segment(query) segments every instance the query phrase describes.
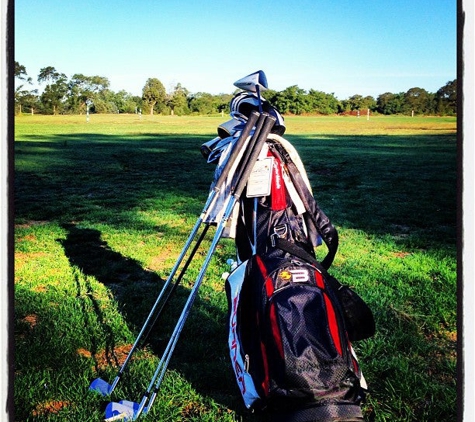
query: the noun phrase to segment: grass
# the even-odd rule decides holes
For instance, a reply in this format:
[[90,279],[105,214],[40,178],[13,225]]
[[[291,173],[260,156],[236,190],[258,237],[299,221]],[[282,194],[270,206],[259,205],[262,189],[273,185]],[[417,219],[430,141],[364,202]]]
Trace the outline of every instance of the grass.
[[[199,152],[200,145],[216,135],[216,127],[228,117],[111,116],[93,115],[87,124],[84,116],[22,116],[15,120],[15,251],[14,304],[15,376],[14,385],[15,421],[101,421],[107,400],[87,392],[90,381],[98,376],[111,381],[137,334],[203,206],[215,168],[205,163]],[[360,292],[376,314],[377,335],[354,345],[371,390],[364,408],[366,421],[452,421],[456,419],[457,346],[456,123],[454,118],[370,117],[287,117],[287,138],[297,148],[308,172],[317,201],[340,231],[340,248],[331,273]],[[171,362],[161,390],[148,419],[160,421],[260,421],[258,416],[248,414],[241,402],[228,359],[226,321],[227,306],[221,274],[227,270],[226,260],[235,253],[231,239],[221,240]],[[112,398],[138,400],[147,385],[199,268],[198,261],[178,289],[177,294],[145,348],[138,352]]]

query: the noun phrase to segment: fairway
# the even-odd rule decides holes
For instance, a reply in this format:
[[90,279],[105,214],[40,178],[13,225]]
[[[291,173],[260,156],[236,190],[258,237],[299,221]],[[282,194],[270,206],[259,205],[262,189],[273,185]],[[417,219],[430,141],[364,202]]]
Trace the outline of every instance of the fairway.
[[[85,116],[17,116],[15,123],[15,159],[14,188],[15,232],[14,319],[15,363],[14,395],[15,421],[101,421],[107,400],[88,391],[90,381],[98,376],[112,381],[141,327],[206,200],[215,169],[202,158],[199,146],[217,135],[216,128],[230,116],[203,116],[91,115],[88,122]],[[354,344],[370,391],[363,409],[367,421],[456,421],[457,379],[457,152],[456,119],[452,117],[360,116],[287,116],[285,137],[297,148],[307,171],[316,200],[340,232],[340,248],[330,273],[351,286],[367,301],[375,314],[377,333],[373,338]],[[160,421],[263,421],[245,410],[228,359],[226,323],[227,305],[222,274],[229,270],[226,260],[235,256],[232,240],[222,238],[172,359],[161,390],[147,420]],[[138,352],[111,400],[138,400],[146,387],[197,274],[202,252],[177,290],[177,296],[148,339],[147,346]],[[208,246],[213,233],[203,243]]]

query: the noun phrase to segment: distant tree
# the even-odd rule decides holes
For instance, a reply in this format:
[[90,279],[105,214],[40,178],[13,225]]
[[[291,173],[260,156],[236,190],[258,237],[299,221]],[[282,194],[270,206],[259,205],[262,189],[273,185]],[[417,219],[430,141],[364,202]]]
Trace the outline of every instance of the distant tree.
[[328,94],[321,91],[310,89],[307,95],[307,101],[309,108],[309,112],[317,113],[327,115],[332,114],[338,112],[341,105],[337,98],[333,94]]
[[185,115],[189,113],[187,98],[190,92],[179,83],[175,87],[173,91],[168,98],[167,104],[169,107],[173,116],[175,114],[180,115]]
[[368,109],[371,111],[375,111],[377,108],[377,102],[374,97],[370,96],[365,96],[363,100],[363,109]]
[[52,111],[53,114],[57,114],[63,104],[63,102],[68,91],[67,78],[64,73],[59,73],[52,65],[41,69],[38,78],[38,83],[46,82],[47,84],[40,98],[42,105],[46,111]]
[[16,79],[17,78],[22,81],[28,81],[30,84],[32,80],[31,77],[28,77],[25,66],[19,64],[19,62],[15,61],[15,66],[14,70],[15,74],[14,74]]
[[159,109],[165,105],[166,97],[166,92],[164,87],[162,83],[156,78],[149,78],[146,83],[143,89],[142,98],[149,111],[152,116],[156,107]]
[[116,94],[109,89],[110,83],[107,77],[100,76],[96,75],[91,77],[90,78],[90,87],[93,93],[93,102],[103,101],[105,105],[104,111],[100,111],[97,109],[95,109],[96,112],[107,113],[119,113],[118,105],[116,103]]
[[369,110],[376,110],[376,101],[373,97],[369,96],[364,97],[361,95],[357,94],[352,96],[346,100],[347,109],[352,110],[362,110],[360,111]]
[[134,108],[134,112],[137,113],[142,111],[143,109],[143,98],[140,96],[136,96],[132,95],[130,98],[133,103],[135,104]]
[[221,103],[220,99],[216,96],[210,95],[212,94],[201,92],[192,95],[188,97],[189,103],[189,108],[192,113],[203,114],[214,114],[219,112],[219,107]]
[[38,102],[39,98],[37,94],[39,90],[35,89],[33,90],[23,90],[17,93],[19,97],[18,101],[19,105],[19,109],[18,112],[20,113],[29,109],[30,113],[33,115],[38,108]]
[[270,89],[267,89],[261,93],[264,98],[273,106],[276,107],[275,102],[278,91]]
[[68,98],[67,102],[71,112],[76,113],[86,112],[86,104],[88,100],[91,101],[93,100],[93,95],[92,90],[89,89],[88,77],[82,74],[74,74],[70,80],[68,86]]
[[228,113],[230,112],[230,108],[229,106],[233,96],[232,94],[220,94],[216,96],[216,98],[218,105],[218,111],[221,113]]
[[134,96],[124,90],[122,90],[116,93],[111,92],[112,100],[114,102],[119,113],[135,113],[139,107],[141,101],[140,97]]
[[417,87],[415,87],[408,90],[405,94],[405,105],[404,105],[406,113],[423,114],[431,114],[434,110],[434,95],[429,93],[424,89]]
[[303,113],[308,112],[308,104],[306,100],[306,94],[305,90],[301,89],[297,85],[293,85],[276,94],[275,99],[275,104],[277,109],[282,113],[289,113],[299,115]]
[[448,82],[438,90],[435,96],[436,100],[436,111],[441,114],[446,114],[453,115],[457,113],[457,79]]
[[405,99],[404,97],[404,93],[400,93],[396,94],[387,92],[378,96],[376,103],[377,111],[382,114],[387,115],[403,113],[404,109],[404,103]]
[[32,78],[28,76],[25,66],[21,65],[15,61],[15,89],[14,96],[15,106],[15,110],[19,113],[21,113],[24,106],[29,106],[32,113],[33,113],[36,106],[37,98],[37,89],[29,90],[25,88],[25,82],[28,84],[32,84]]

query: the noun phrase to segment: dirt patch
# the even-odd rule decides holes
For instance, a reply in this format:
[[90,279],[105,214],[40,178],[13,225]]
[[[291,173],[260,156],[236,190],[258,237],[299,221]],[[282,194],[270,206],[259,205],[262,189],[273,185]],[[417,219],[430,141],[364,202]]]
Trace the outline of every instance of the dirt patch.
[[34,417],[43,416],[47,416],[51,414],[55,414],[64,408],[70,406],[70,402],[66,401],[61,401],[54,400],[46,402],[40,403],[33,409],[32,414]]
[[86,349],[82,348],[81,348],[77,350],[77,354],[81,356],[86,358],[90,358],[92,357],[92,353]]
[[410,253],[406,252],[395,252],[393,255],[398,258],[403,258],[409,255],[411,255]]
[[207,409],[204,405],[194,401],[193,401],[184,405],[181,412],[183,419],[186,420],[199,417],[206,413]]
[[39,221],[33,220],[31,220],[27,222],[22,224],[16,224],[15,227],[18,228],[31,228],[32,226],[43,225],[50,223],[47,221],[37,220]]
[[38,317],[36,314],[31,314],[26,316],[25,316],[21,321],[28,325],[30,329],[32,329],[37,325]]
[[[109,366],[112,360],[116,365],[121,366],[124,362],[128,355],[132,347],[132,344],[128,344],[126,345],[118,346],[111,350],[103,350],[95,354],[94,357],[96,361],[97,367],[99,370],[103,370]],[[83,354],[85,351],[83,349]]]

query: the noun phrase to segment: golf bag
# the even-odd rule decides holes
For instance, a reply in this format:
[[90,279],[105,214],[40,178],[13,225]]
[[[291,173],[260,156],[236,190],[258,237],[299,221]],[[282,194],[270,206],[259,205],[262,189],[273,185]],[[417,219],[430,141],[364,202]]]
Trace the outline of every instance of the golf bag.
[[[225,281],[229,308],[229,347],[232,366],[246,407],[254,410],[267,408],[276,421],[310,421],[363,420],[360,406],[366,385],[350,341],[371,337],[374,332],[374,320],[371,311],[357,294],[330,275],[327,271],[334,259],[338,246],[338,232],[315,200],[303,165],[295,149],[281,136],[286,129],[282,119],[277,117],[278,129],[269,135],[233,213],[233,218],[228,228],[228,236],[235,238],[238,266]],[[217,164],[216,176],[220,175],[220,168],[226,161],[226,149],[232,144],[232,130],[240,131],[238,123],[226,122],[227,133],[231,136],[218,143],[219,155],[215,149],[209,155]],[[232,108],[245,99],[247,109],[255,96],[240,93],[231,102],[232,115],[242,117],[241,109],[238,113]],[[323,242],[327,245],[328,253],[321,263],[317,261],[314,250]],[[213,219],[220,214],[215,211]]]

